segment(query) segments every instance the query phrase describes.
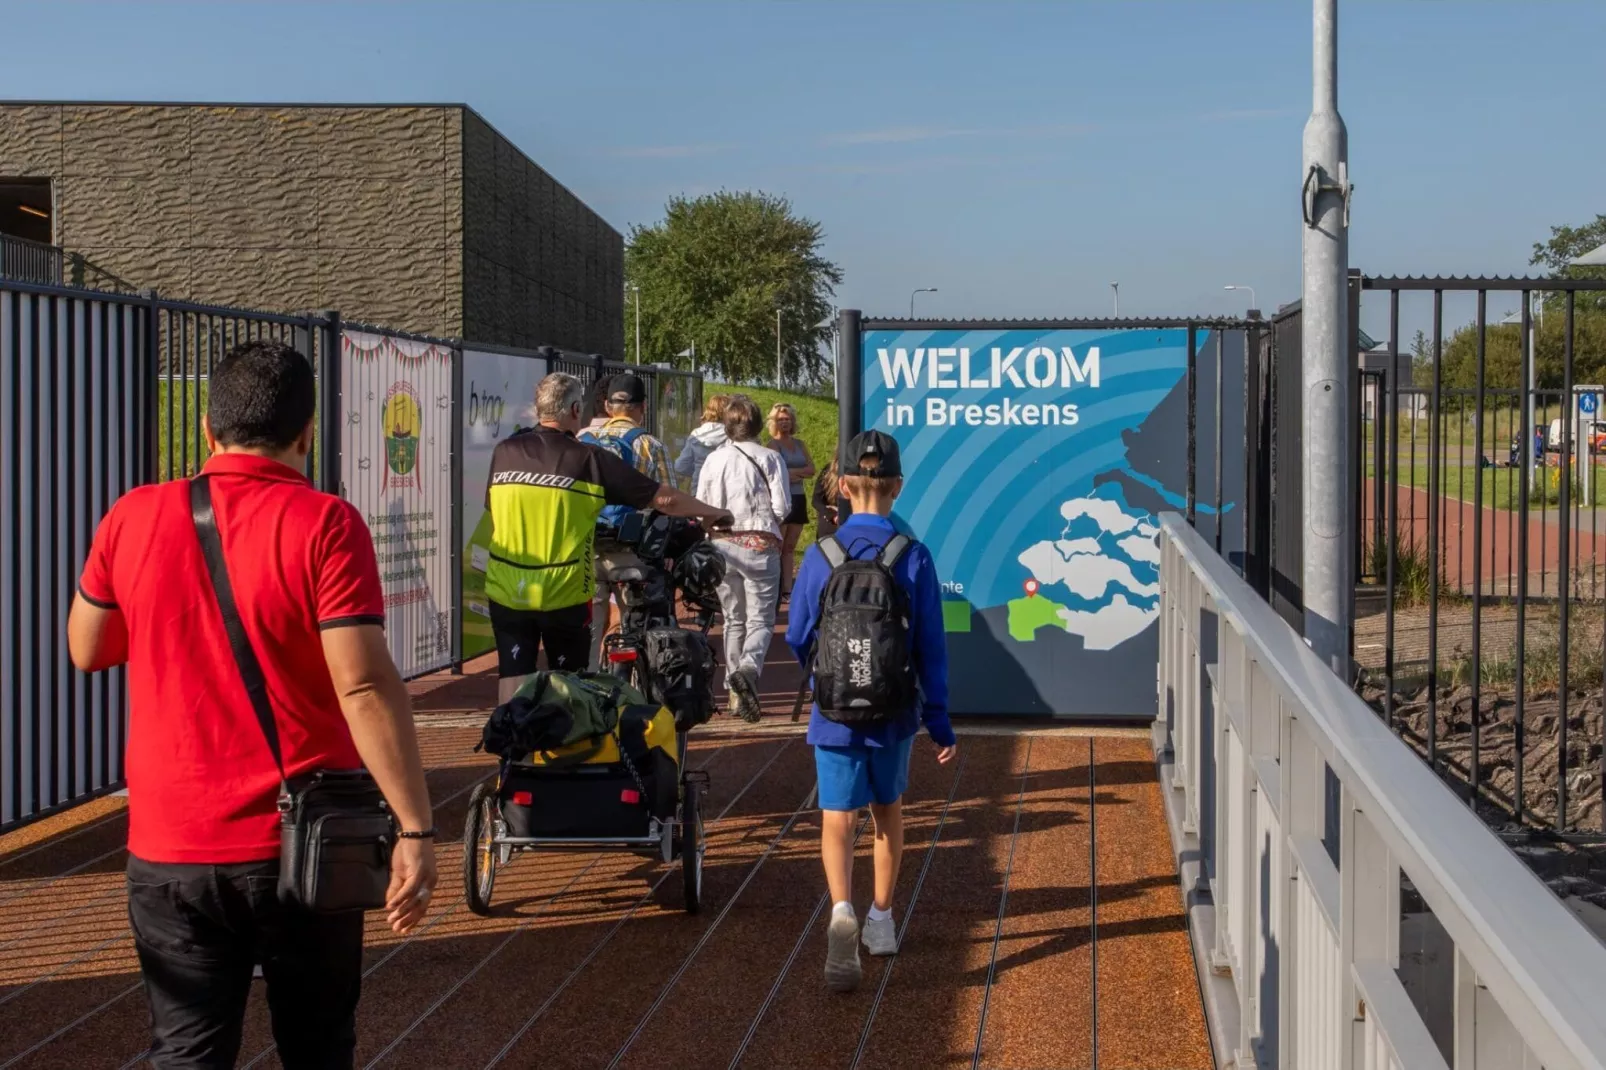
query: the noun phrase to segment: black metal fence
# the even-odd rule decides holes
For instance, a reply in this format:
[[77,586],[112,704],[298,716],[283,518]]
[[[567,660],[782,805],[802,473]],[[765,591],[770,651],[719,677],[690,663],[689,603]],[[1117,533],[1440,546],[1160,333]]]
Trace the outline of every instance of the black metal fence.
[[[231,344],[251,338],[273,337],[296,343],[320,371],[320,396],[326,388],[331,354],[338,353],[338,317],[275,315],[64,287],[0,282],[0,615],[0,827],[40,815],[121,783],[127,684],[121,671],[85,677],[70,666],[65,647],[65,623],[75,585],[96,526],[114,500],[137,485],[195,472],[207,453],[200,429],[209,371]],[[327,478],[329,450],[320,443],[313,475]]]
[[[0,830],[121,784],[127,690],[122,671],[85,676],[71,667],[65,647],[65,623],[73,592],[96,526],[114,500],[137,485],[195,474],[209,454],[202,427],[212,370],[232,346],[258,338],[285,341],[308,356],[317,372],[319,429],[307,473],[325,491],[342,494],[342,330],[346,325],[337,312],[278,314],[63,286],[58,279],[45,284],[0,280],[0,589]],[[546,359],[594,384],[602,375],[628,370],[641,376],[649,389],[649,428],[676,451],[701,412],[701,379],[671,369],[620,364],[549,349],[509,353]],[[461,342],[407,335],[387,328],[360,329],[450,347],[453,362],[448,384],[436,386],[453,411],[451,523],[447,553],[454,560],[461,547]],[[400,665],[406,663],[405,627],[391,641]],[[448,593],[455,609],[463,602],[458,568]],[[61,262],[40,259],[38,271],[59,270]]]
[[115,293],[132,294],[137,291],[132,284],[95,264],[82,255],[54,246],[0,233],[0,281],[5,281],[41,285],[63,285]]
[[[1602,668],[1606,661],[1606,367],[1606,278],[1352,278],[1354,568],[1358,580],[1353,645],[1359,688],[1381,716],[1490,819],[1577,838],[1606,834],[1606,729],[1602,720]],[[1249,578],[1295,627],[1301,626],[1301,498],[1298,310],[1277,317],[1261,353],[1251,420]]]

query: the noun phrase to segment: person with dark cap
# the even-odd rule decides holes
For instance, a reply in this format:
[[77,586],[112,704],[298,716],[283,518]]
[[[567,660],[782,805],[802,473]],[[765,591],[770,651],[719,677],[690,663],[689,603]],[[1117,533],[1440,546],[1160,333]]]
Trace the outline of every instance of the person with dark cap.
[[[806,738],[815,750],[819,806],[822,811],[821,856],[832,901],[825,974],[829,988],[850,991],[860,981],[859,944],[876,956],[894,955],[899,947],[891,909],[903,847],[902,795],[906,789],[913,740],[923,726],[937,748],[937,762],[946,763],[956,755],[956,738],[948,717],[947,659],[939,580],[931,554],[922,544],[897,530],[889,517],[903,484],[898,444],[890,436],[872,429],[850,440],[839,482],[852,510],[834,535],[809,548],[796,578],[787,641],[812,677],[815,698]],[[851,884],[858,809],[870,807],[875,831],[873,896],[862,930],[853,908]],[[893,612],[865,613],[865,605],[882,605]]]
[[[608,418],[601,426],[588,428],[578,437],[582,441],[615,454],[659,485],[674,486],[667,448],[645,428],[647,392],[645,382],[634,373],[624,372],[613,376],[607,381],[605,409]],[[597,585],[593,605],[590,669],[600,669],[603,641],[611,626],[609,607],[610,591],[604,576],[611,570],[639,564],[633,550],[599,537],[595,562]],[[599,517],[599,525],[617,530],[629,511],[627,506],[608,506]]]

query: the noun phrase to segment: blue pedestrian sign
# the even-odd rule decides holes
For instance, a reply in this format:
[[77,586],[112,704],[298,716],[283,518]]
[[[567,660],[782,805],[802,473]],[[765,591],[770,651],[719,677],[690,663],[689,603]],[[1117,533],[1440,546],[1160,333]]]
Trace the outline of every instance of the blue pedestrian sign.
[[1597,395],[1593,393],[1585,393],[1579,396],[1579,408],[1582,413],[1587,414],[1594,414],[1597,409]]

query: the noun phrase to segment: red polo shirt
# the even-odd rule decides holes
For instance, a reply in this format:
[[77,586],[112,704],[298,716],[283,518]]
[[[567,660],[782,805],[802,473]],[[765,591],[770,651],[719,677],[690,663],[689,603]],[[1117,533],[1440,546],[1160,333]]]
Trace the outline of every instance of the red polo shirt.
[[[114,504],[97,530],[79,585],[84,599],[122,613],[128,631],[129,729],[125,761],[129,806],[129,852],[149,862],[222,864],[278,857],[277,771],[237,670],[191,518],[187,479],[133,489]],[[320,629],[384,622],[384,603],[371,535],[356,507],[314,489],[300,473],[275,461],[244,454],[220,454],[207,461],[214,508],[237,604],[263,670],[288,772],[292,777],[315,768],[350,769],[362,765],[339,707],[321,646]]]

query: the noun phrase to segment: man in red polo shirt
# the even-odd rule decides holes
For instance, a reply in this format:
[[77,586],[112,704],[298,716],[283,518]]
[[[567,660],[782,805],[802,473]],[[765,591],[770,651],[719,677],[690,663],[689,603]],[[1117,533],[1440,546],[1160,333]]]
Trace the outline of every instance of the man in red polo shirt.
[[[113,505],[96,532],[68,623],[69,650],[76,666],[90,673],[126,663],[131,694],[126,765],[129,815],[128,910],[151,1012],[151,1061],[158,1067],[233,1067],[254,966],[262,966],[280,1059],[287,1068],[352,1066],[362,964],[363,914],[316,915],[278,900],[280,776],[236,665],[192,519],[188,479],[136,488]],[[223,553],[241,619],[261,665],[288,775],[365,766],[380,786],[400,825],[386,910],[393,929],[405,933],[423,917],[436,877],[430,804],[406,691],[385,644],[383,598],[371,535],[354,506],[314,489],[302,475],[314,439],[315,379],[306,357],[279,342],[255,341],[236,346],[213,370],[204,429],[213,456],[206,464]]]

